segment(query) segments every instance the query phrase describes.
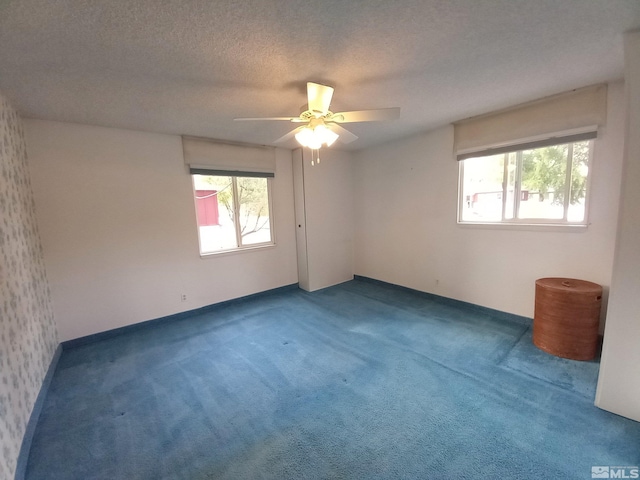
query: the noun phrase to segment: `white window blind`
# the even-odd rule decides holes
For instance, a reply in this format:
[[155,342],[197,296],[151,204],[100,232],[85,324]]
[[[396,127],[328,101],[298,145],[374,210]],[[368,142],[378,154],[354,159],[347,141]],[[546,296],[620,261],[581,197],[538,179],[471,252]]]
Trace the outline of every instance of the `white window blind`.
[[275,148],[266,146],[230,143],[197,137],[182,136],[184,160],[192,174],[217,175],[251,177],[274,177],[276,167]]
[[454,150],[458,161],[475,156],[490,155],[504,151],[504,147],[525,146],[532,148],[563,142],[568,138],[572,141],[596,137],[598,127],[606,122],[606,99],[607,89],[606,84],[582,88],[503,110],[467,119],[454,123]]

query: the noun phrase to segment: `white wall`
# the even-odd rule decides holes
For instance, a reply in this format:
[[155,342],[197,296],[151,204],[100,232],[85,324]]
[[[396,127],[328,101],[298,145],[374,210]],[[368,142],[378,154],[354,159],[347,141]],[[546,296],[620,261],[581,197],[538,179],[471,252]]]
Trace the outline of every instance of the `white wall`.
[[344,282],[353,279],[353,201],[352,154],[323,148],[320,153],[321,162],[315,166],[311,165],[311,152],[307,149],[301,149],[294,152],[294,162],[296,201],[296,224],[298,239],[298,246],[300,287],[312,291]]
[[355,273],[361,275],[528,317],[533,317],[535,279],[549,276],[562,276],[586,279],[607,287],[610,283],[614,250],[619,187],[621,176],[624,112],[623,84],[617,83],[609,86],[607,125],[596,142],[591,189],[590,224],[586,230],[544,230],[519,227],[460,226],[456,223],[457,205],[458,165],[453,156],[453,128],[447,127],[358,152],[354,155],[355,243]]
[[596,398],[596,405],[612,412],[640,421],[640,152],[640,60],[640,31],[625,36],[625,72],[627,107],[627,120],[625,160],[616,253],[599,380]]
[[[62,341],[180,312],[297,282],[291,155],[289,150],[277,150],[277,170],[273,187],[276,247],[204,258],[199,257],[195,213],[190,176],[184,164],[180,137],[38,120],[26,120],[28,151],[38,219],[56,319]],[[187,294],[187,302],[181,302],[181,294]]]

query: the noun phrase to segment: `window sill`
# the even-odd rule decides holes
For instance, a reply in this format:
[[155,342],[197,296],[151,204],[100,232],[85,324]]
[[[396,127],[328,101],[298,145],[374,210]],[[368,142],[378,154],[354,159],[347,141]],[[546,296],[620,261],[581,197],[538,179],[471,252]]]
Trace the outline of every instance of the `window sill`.
[[558,224],[536,223],[502,223],[480,222],[462,222],[458,221],[457,225],[463,228],[480,229],[500,229],[520,231],[541,231],[571,233],[585,233],[589,225],[588,223],[582,224]]
[[276,247],[276,243],[271,243],[267,244],[264,244],[253,246],[224,250],[215,252],[205,253],[200,253],[200,258],[205,259],[209,259],[223,256],[234,255],[238,254],[258,251],[267,249],[271,249]]

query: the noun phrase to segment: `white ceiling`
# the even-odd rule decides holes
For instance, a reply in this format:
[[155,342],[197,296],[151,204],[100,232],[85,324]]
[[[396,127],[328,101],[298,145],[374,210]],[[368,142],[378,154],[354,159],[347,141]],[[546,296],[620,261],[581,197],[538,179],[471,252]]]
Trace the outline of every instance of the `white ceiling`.
[[295,126],[285,122],[232,122],[235,117],[297,115],[306,102],[305,87],[307,80],[335,86],[332,111],[400,106],[403,113],[398,121],[348,125],[361,138],[344,149],[355,150],[436,127],[456,120],[582,86],[623,78],[622,33],[640,27],[640,0],[246,0],[224,1],[198,0],[0,0],[0,90],[23,116],[175,134],[185,134],[268,145]]

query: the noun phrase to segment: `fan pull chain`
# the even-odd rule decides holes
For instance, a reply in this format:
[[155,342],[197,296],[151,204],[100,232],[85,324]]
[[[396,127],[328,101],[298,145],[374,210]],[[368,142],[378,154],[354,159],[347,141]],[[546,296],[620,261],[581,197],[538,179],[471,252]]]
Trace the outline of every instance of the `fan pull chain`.
[[[319,150],[320,149],[310,149],[311,151],[311,164],[313,167],[316,163],[318,164],[320,163]],[[315,153],[315,162],[314,159],[314,151]]]

